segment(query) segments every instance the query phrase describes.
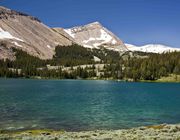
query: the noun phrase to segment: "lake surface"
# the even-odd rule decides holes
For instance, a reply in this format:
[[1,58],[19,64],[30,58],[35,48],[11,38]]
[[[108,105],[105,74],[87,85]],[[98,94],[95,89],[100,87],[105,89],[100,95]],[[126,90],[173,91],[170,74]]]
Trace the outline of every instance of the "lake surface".
[[180,83],[145,83],[105,81],[75,80],[37,80],[15,79],[0,79],[0,129],[8,129],[12,130],[21,129],[40,129],[44,128],[57,130],[62,129],[68,131],[92,130],[99,129],[118,129],[165,123],[180,123]]

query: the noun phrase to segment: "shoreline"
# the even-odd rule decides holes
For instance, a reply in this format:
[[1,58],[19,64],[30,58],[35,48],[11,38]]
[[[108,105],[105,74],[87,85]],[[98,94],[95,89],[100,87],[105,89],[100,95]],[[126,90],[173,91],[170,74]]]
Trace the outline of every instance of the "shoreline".
[[15,132],[6,132],[0,131],[0,139],[9,139],[13,140],[14,139],[18,140],[22,139],[35,140],[50,140],[48,139],[55,140],[147,140],[145,139],[152,140],[158,139],[167,140],[171,140],[169,139],[176,140],[180,140],[180,124],[162,124],[160,125],[146,126],[128,129],[112,130],[98,130],[90,131],[70,132],[64,131],[44,130],[27,130]]
[[134,81],[128,80],[112,79],[96,79],[92,78],[82,79],[66,79],[50,78],[46,78],[40,77],[42,78],[36,77],[32,77],[28,78],[24,77],[13,78],[12,76],[12,78],[6,77],[0,77],[0,79],[19,79],[34,80],[72,80],[77,81],[75,80],[80,80],[89,81],[87,80],[94,81],[98,80],[101,81],[112,81],[119,82],[123,82],[138,83],[136,82],[143,83],[180,83],[180,81],[170,81],[156,80],[152,81],[154,80],[144,80]]

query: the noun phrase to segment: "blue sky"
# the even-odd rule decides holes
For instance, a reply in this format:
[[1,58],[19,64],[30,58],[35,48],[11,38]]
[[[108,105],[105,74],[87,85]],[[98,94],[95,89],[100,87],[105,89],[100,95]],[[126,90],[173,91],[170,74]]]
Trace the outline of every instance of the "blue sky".
[[78,25],[81,25],[96,21],[98,21],[113,32],[120,38],[127,43],[138,45],[142,45],[150,43],[156,43],[168,45],[174,47],[180,47],[180,0],[0,0],[0,5],[16,10],[27,13],[34,16],[38,17],[44,23],[51,27],[62,27],[66,28]]

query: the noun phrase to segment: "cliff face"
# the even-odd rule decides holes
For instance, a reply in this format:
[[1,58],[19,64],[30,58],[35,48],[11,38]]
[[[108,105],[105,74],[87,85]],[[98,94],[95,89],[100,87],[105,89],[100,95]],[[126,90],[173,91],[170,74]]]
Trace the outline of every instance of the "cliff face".
[[72,41],[66,37],[63,36],[63,33],[60,32],[62,31],[56,32],[47,26],[43,24],[40,20],[34,17],[18,12],[2,7],[0,7],[0,41],[2,42],[0,50],[1,56],[0,58],[8,58],[13,59],[13,55],[11,49],[12,47],[19,48],[27,52],[32,55],[37,56],[43,59],[51,59],[54,53],[54,49],[56,45],[68,45],[72,44]]
[[98,48],[102,47],[113,50],[118,51],[127,51],[127,49],[123,42],[115,35],[107,29],[104,27],[98,22],[94,22],[83,26],[75,27],[68,29],[64,29],[65,32],[70,35],[72,39],[73,38],[75,42],[85,47],[90,48]]

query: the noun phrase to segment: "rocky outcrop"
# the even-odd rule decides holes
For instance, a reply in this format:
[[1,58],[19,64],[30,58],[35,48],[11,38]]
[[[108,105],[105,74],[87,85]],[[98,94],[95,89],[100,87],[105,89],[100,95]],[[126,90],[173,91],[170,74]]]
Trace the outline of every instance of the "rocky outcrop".
[[[43,24],[40,20],[34,17],[18,12],[2,7],[0,7],[0,42],[5,41],[7,45],[5,46],[11,46],[22,49],[32,55],[37,56],[43,59],[51,59],[54,54],[54,50],[55,46],[60,45],[68,45],[72,44],[72,41],[65,37],[59,32],[56,32],[47,26]],[[6,48],[6,50],[1,47],[1,52],[5,51],[10,48]],[[4,54],[0,56],[5,58],[5,53],[2,53]]]
[[76,43],[88,48],[95,48],[100,49],[98,48],[102,47],[113,50],[118,51],[127,51],[127,49],[123,42],[115,35],[107,29],[104,27],[98,22],[96,22],[81,26],[75,27],[68,29],[63,30],[72,37]]
[[14,46],[12,45],[14,44],[9,44],[9,43],[5,41],[1,41],[0,44],[0,59],[6,59],[15,60],[15,55],[13,51],[11,46],[10,45]]

